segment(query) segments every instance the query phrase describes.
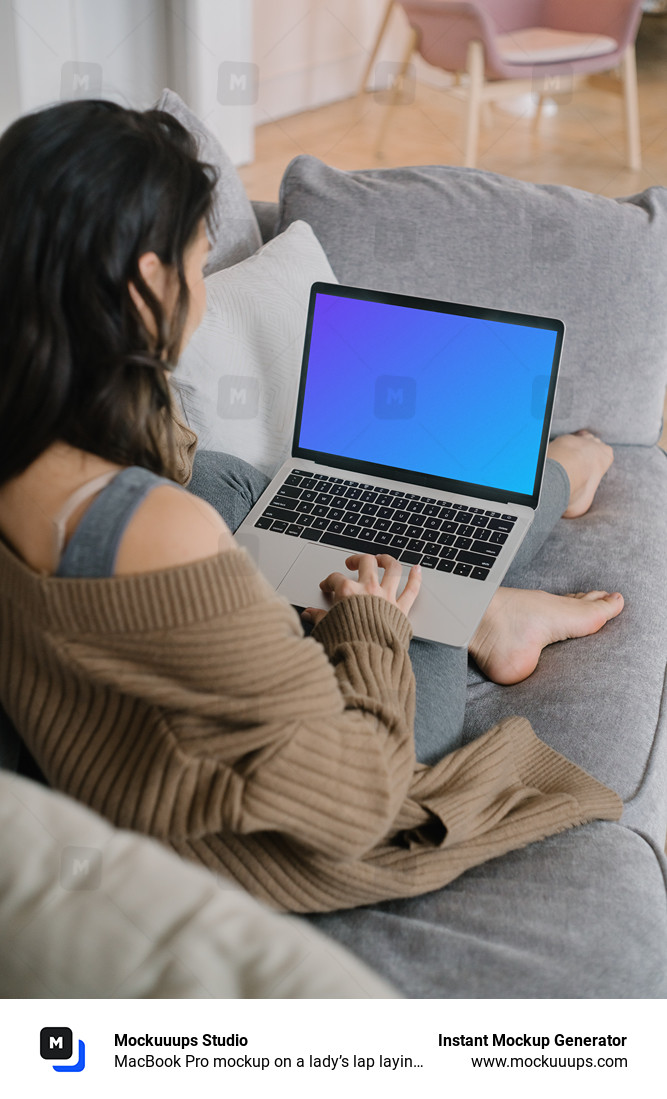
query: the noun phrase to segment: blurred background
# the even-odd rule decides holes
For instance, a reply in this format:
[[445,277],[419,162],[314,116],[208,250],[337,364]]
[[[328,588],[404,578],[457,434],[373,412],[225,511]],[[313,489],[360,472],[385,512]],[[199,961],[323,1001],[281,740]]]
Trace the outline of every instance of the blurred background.
[[[410,50],[410,23],[402,4],[377,0],[112,0],[0,0],[0,129],[21,113],[58,100],[99,95],[139,109],[152,105],[165,85],[175,89],[218,136],[253,199],[276,200],[283,171],[293,157],[308,152],[339,168],[385,167],[409,164],[462,164],[465,160],[471,78],[426,62],[417,50]],[[650,186],[667,184],[667,0],[635,0],[641,9],[636,41],[640,161],[629,156],[622,94],[623,66],[548,85],[529,80],[501,100],[482,104],[476,150],[477,167],[535,182],[566,184],[611,197],[636,193]],[[628,0],[569,0],[577,18],[599,8],[608,21]],[[505,11],[508,19],[531,6],[528,0],[477,0],[476,8]],[[530,9],[568,7],[568,0],[537,1]],[[453,34],[448,24],[441,35]]]
[[[235,164],[248,167],[242,173],[252,197],[273,198],[284,166],[292,156],[307,151],[341,167],[462,162],[467,107],[452,92],[456,76],[426,63],[416,51],[412,57],[379,154],[376,143],[410,31],[402,6],[381,0],[87,0],[0,0],[0,128],[25,111],[64,98],[97,94],[137,107],[149,107],[164,86],[172,86],[217,133]],[[591,76],[573,91],[567,89],[544,100],[539,127],[534,126],[537,96],[529,94],[491,104],[482,113],[478,166],[538,181],[572,183],[600,193],[618,194],[667,180],[667,0],[646,0],[636,43],[643,164],[641,172],[627,172],[622,161],[623,135],[620,100],[604,93],[620,81],[619,72]],[[357,95],[389,7],[387,26],[368,72],[364,95]],[[619,0],[602,0],[612,11]]]

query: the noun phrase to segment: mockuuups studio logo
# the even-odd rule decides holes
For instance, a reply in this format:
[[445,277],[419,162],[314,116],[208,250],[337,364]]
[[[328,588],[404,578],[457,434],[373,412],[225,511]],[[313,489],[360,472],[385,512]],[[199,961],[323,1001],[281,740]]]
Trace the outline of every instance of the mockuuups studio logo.
[[259,380],[248,376],[224,375],[219,379],[217,412],[221,419],[250,419],[257,416],[259,407]]
[[374,415],[378,419],[409,419],[415,415],[416,405],[416,382],[414,378],[403,376],[381,375],[376,379],[375,388]]
[[573,100],[574,84],[574,71],[570,65],[565,65],[561,63],[552,70],[543,65],[536,66],[532,75],[532,91],[534,96],[539,97],[557,98],[560,103],[569,103]]
[[93,890],[98,889],[101,883],[102,871],[102,853],[99,849],[85,847],[67,846],[61,851],[60,872],[60,883],[63,888],[71,891],[78,890]]
[[258,98],[259,74],[258,66],[249,62],[243,62],[225,61],[219,66],[217,95],[218,101],[221,105],[251,105],[256,103]]
[[63,63],[61,70],[61,100],[96,97],[102,92],[102,67],[97,63],[73,61]]
[[414,64],[405,65],[399,62],[381,61],[375,67],[375,98],[379,103],[390,104],[398,102],[402,104],[412,103],[415,99],[416,79],[416,69]]
[[[73,1037],[72,1030],[67,1027],[43,1027],[40,1032],[40,1054],[43,1059],[50,1061],[70,1061],[73,1053]],[[77,1060],[75,1064],[55,1064],[51,1067],[58,1072],[81,1072],[85,1067],[85,1044],[79,1038]]]

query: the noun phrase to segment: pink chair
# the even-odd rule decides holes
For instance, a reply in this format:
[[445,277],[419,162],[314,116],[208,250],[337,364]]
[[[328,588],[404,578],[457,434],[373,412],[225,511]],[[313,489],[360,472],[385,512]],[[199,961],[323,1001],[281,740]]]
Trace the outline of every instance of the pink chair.
[[[475,166],[479,134],[480,111],[487,102],[532,91],[538,93],[538,121],[544,96],[568,90],[578,77],[620,67],[625,110],[628,167],[639,172],[641,157],[635,52],[634,44],[641,16],[642,0],[440,0],[390,0],[364,79],[365,83],[394,6],[402,6],[410,24],[410,39],[394,87],[392,103],[397,102],[409,61],[415,49],[430,64],[457,75],[457,84],[451,92],[468,100],[464,164]],[[379,151],[389,118],[387,111],[378,142]],[[459,74],[468,74],[465,84],[458,79]]]

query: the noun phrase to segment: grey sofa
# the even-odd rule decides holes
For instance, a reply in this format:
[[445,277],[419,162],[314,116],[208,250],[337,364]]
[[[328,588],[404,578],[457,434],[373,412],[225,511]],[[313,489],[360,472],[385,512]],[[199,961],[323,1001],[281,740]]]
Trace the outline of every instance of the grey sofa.
[[[550,646],[531,678],[513,687],[494,686],[470,664],[463,744],[508,714],[526,715],[544,740],[617,790],[626,806],[620,823],[594,822],[489,862],[428,896],[302,919],[358,957],[390,984],[366,985],[366,995],[389,995],[391,986],[407,997],[647,998],[667,996],[667,715],[665,711],[665,669],[667,654],[667,460],[658,446],[667,368],[667,191],[658,188],[619,202],[560,187],[539,187],[477,171],[441,167],[343,173],[305,156],[287,167],[278,203],[256,203],[239,212],[237,187],[234,223],[270,239],[298,219],[309,222],[340,282],[562,317],[568,329],[553,434],[588,426],[614,445],[615,461],[589,514],[574,522],[562,521],[517,584],[563,593],[601,587],[625,593],[625,611],[594,637]],[[17,766],[18,741],[5,727],[3,765]],[[243,986],[222,983],[203,995],[244,995]],[[302,988],[276,994],[308,995]],[[197,995],[183,986],[175,995]]]
[[415,900],[391,902],[356,911],[313,917],[314,924],[354,951],[411,997],[656,997],[667,995],[667,912],[665,838],[667,831],[667,714],[665,710],[665,671],[667,659],[667,455],[658,448],[667,369],[667,190],[658,188],[618,202],[562,187],[535,186],[478,171],[440,167],[342,173],[308,157],[298,157],[284,173],[279,209],[259,208],[265,235],[282,231],[297,217],[311,224],[340,282],[561,317],[567,331],[552,434],[589,426],[614,446],[615,460],[588,515],[575,521],[562,521],[514,585],[562,593],[599,588],[624,592],[624,614],[594,637],[558,644],[545,650],[535,674],[519,685],[504,688],[487,681],[471,663],[462,744],[477,736],[504,715],[524,714],[544,740],[614,788],[625,802],[620,823],[593,823],[475,868],[444,889]]

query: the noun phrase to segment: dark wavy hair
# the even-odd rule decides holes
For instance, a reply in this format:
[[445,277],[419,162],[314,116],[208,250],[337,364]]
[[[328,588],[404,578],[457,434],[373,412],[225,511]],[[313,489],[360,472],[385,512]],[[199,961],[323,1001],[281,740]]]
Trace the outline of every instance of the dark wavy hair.
[[[203,217],[210,223],[215,169],[198,161],[194,139],[173,116],[156,110],[137,112],[100,99],[69,102],[20,118],[0,137],[0,485],[20,473],[52,443],[59,440],[122,465],[140,465],[162,475],[174,476],[176,460],[171,429],[173,411],[170,387],[165,371],[175,366],[190,302],[182,258]],[[176,273],[179,291],[170,317],[140,275],[139,256],[151,250]],[[155,333],[148,332],[128,290],[131,281],[153,314]]]

